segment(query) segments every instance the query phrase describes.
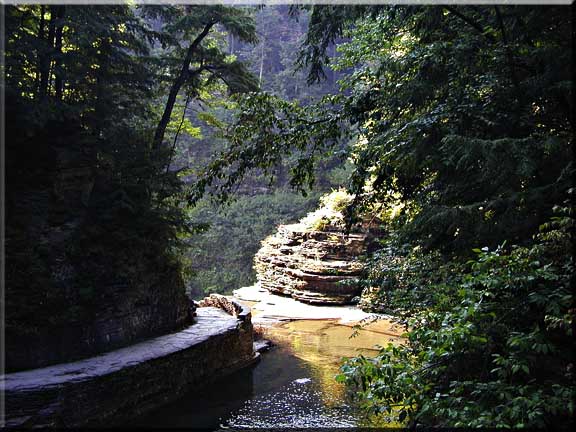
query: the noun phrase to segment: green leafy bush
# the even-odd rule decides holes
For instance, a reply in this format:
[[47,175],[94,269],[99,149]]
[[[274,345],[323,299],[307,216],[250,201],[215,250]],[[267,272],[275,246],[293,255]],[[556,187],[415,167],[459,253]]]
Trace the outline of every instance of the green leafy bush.
[[407,344],[384,347],[375,358],[358,357],[350,359],[343,365],[338,379],[352,386],[362,406],[370,412],[386,413],[412,425],[429,425],[449,427],[548,427],[568,429],[573,415],[575,390],[573,369],[572,334],[574,311],[571,283],[574,267],[572,249],[574,221],[568,208],[563,208],[565,214],[542,226],[543,231],[532,246],[474,250],[476,258],[467,262],[442,262],[432,255],[418,255],[417,251],[399,259],[397,263],[381,263],[375,274],[392,268],[390,277],[381,279],[381,306],[392,310],[398,308],[407,325]]
[[304,218],[300,222],[311,230],[322,231],[328,228],[329,226],[344,227],[344,212],[346,208],[352,201],[354,198],[343,189],[338,189],[320,197],[320,208],[310,213]]

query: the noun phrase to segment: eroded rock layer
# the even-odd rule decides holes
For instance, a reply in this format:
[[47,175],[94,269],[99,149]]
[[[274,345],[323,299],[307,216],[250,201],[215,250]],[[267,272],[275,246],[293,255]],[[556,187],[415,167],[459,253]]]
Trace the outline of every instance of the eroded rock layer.
[[351,233],[347,235],[337,231],[310,231],[303,224],[280,225],[277,233],[264,240],[261,248],[255,256],[255,268],[260,285],[273,293],[289,295],[298,300],[309,303],[328,304],[343,304],[350,303],[354,297],[359,295],[360,289],[356,280],[364,268],[358,257],[365,252],[369,244],[371,236],[366,233]]
[[197,311],[197,322],[181,331],[161,336],[91,358],[5,375],[4,384],[6,407],[6,426],[15,428],[32,427],[106,427],[121,425],[179,397],[188,392],[195,390],[202,391],[202,387],[219,377],[229,374],[249,365],[258,359],[253,346],[253,332],[250,309],[222,296],[213,295],[201,304]]

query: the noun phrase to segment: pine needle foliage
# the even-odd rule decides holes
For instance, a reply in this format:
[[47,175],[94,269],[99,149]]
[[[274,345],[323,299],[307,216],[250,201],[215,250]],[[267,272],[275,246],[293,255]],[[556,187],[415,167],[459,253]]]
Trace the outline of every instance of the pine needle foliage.
[[[224,193],[252,166],[267,170],[284,154],[296,152],[304,156],[292,171],[292,185],[304,189],[311,184],[313,165],[321,154],[334,151],[336,142],[353,138],[359,142],[348,150],[356,168],[348,186],[356,198],[351,208],[360,210],[397,194],[418,209],[404,231],[407,239],[417,239],[427,248],[463,251],[481,242],[494,248],[503,237],[519,242],[530,238],[551,215],[551,206],[564,200],[573,175],[572,133],[571,18],[564,7],[430,7],[414,6],[352,7],[318,6],[312,10],[311,24],[300,62],[310,68],[312,81],[322,75],[319,71],[327,57],[319,50],[340,35],[349,41],[339,45],[340,55],[331,67],[353,71],[340,81],[342,92],[311,106],[290,105],[271,96],[254,95],[239,101],[238,121],[227,133],[234,146],[214,162],[199,185],[200,190],[226,173],[231,174],[221,188]],[[311,47],[312,41],[325,41],[318,47]]]

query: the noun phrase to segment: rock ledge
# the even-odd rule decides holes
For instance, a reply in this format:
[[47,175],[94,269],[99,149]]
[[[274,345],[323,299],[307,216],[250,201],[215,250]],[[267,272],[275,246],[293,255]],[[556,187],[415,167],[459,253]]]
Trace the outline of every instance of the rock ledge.
[[253,347],[253,333],[250,309],[223,296],[212,295],[197,310],[197,322],[182,331],[162,336],[87,359],[27,371],[8,374],[3,377],[6,402],[6,427],[67,427],[117,425],[179,397],[194,388],[200,388],[208,382],[247,366],[257,360],[258,356]]

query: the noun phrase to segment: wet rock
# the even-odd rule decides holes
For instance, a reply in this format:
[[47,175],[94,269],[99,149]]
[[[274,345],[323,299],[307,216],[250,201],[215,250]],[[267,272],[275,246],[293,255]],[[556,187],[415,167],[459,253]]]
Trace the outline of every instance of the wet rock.
[[267,351],[273,346],[273,343],[269,340],[262,339],[254,342],[254,350],[259,353]]
[[277,233],[264,240],[254,260],[257,277],[261,287],[273,293],[288,295],[300,301],[315,304],[348,304],[361,293],[357,282],[358,278],[364,268],[358,257],[365,252],[371,243],[372,237],[369,232],[357,232],[346,235],[338,231],[311,231],[302,224],[280,225]]

